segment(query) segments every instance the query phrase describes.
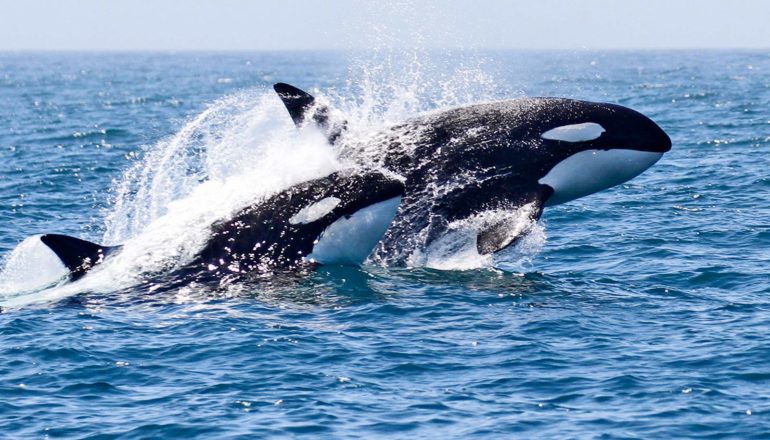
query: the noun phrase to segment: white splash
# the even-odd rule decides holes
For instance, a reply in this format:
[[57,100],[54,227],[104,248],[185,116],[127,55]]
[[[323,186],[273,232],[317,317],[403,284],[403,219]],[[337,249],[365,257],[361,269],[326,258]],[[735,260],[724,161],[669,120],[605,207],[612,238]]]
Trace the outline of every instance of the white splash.
[[121,180],[115,183],[113,208],[106,216],[106,230],[102,244],[123,244],[122,250],[91,270],[87,276],[76,282],[45,289],[67,274],[58,272],[59,277],[45,275],[45,283],[34,271],[44,257],[48,268],[56,257],[36,238],[25,241],[7,258],[5,268],[0,275],[0,305],[7,307],[56,300],[84,291],[109,292],[134,285],[148,276],[169,271],[190,261],[204,244],[213,223],[267,196],[298,183],[327,175],[343,167],[321,133],[314,130],[297,131],[278,97],[273,92],[262,89],[225,97],[185,124],[178,133],[144,149],[144,156],[128,169]]

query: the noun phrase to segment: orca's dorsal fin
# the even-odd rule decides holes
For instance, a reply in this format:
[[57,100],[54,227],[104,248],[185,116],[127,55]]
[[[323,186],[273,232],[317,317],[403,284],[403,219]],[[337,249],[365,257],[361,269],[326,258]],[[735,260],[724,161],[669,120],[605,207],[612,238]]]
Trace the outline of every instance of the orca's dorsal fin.
[[278,83],[273,86],[275,91],[283,102],[296,126],[299,127],[308,122],[311,121],[321,129],[326,136],[330,144],[334,144],[338,139],[346,127],[346,121],[331,121],[330,115],[331,111],[329,107],[325,105],[317,103],[315,98],[307,92],[286,83]]
[[102,262],[106,256],[120,248],[120,246],[104,246],[77,238],[58,234],[47,234],[40,237],[41,242],[51,249],[70,271],[70,279],[75,280],[81,277],[89,270],[96,265]]

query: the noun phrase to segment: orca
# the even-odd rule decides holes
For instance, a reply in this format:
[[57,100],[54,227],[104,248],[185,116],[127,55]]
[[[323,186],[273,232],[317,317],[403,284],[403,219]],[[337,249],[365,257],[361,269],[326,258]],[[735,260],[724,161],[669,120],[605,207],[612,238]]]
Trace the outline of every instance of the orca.
[[528,233],[529,229],[518,227],[519,216],[511,214],[524,212],[531,224],[540,219],[545,207],[565,203],[623,183],[635,177],[657,162],[672,146],[669,136],[653,121],[639,112],[619,105],[560,98],[529,98],[477,104],[420,115],[365,138],[347,136],[348,122],[333,118],[333,112],[305,91],[284,83],[277,83],[274,88],[298,127],[313,125],[320,129],[342,157],[390,171],[404,178],[405,192],[396,217],[380,241],[372,257],[387,264],[407,263],[415,252],[426,250],[458,223],[488,212],[504,213],[481,223],[476,236],[477,251],[481,254],[492,254],[508,248]]
[[[475,231],[477,252],[484,255],[497,253],[517,243],[530,229],[519,226],[522,213],[531,225],[541,218],[545,207],[565,203],[626,182],[656,163],[671,147],[670,137],[654,122],[637,111],[618,105],[561,98],[531,98],[476,104],[419,115],[364,138],[349,135],[349,123],[306,92],[283,82],[273,86],[297,127],[316,126],[337,149],[341,158],[358,165],[353,169],[344,170],[294,186],[255,203],[212,225],[210,237],[195,257],[175,272],[201,279],[218,279],[233,274],[258,274],[314,267],[319,264],[362,264],[368,257],[385,264],[408,264],[414,254],[427,250],[460,223],[480,218]],[[40,241],[53,251],[68,269],[70,280],[76,280],[121,251],[121,246],[105,246],[60,234],[41,235]],[[486,212],[502,214],[485,217]]]
[[[378,171],[346,169],[325,177],[298,184],[243,209],[233,215],[212,225],[208,241],[192,260],[176,271],[177,275],[194,276],[196,281],[216,280],[228,275],[264,273],[310,267],[320,264],[361,264],[374,248],[394,218],[404,192],[403,182]],[[56,234],[47,234],[40,237],[40,241],[53,251],[69,271],[69,278],[73,281],[83,277],[88,271],[120,252],[121,246],[104,246],[74,237]]]

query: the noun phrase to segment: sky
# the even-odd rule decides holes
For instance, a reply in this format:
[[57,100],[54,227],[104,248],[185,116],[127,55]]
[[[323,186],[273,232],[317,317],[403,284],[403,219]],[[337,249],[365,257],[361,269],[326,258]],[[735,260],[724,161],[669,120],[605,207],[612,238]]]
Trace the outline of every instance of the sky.
[[40,50],[113,51],[147,50],[166,51],[216,51],[350,49],[397,47],[482,49],[654,49],[703,48],[770,48],[770,0],[451,0],[171,0],[0,0],[0,51]]

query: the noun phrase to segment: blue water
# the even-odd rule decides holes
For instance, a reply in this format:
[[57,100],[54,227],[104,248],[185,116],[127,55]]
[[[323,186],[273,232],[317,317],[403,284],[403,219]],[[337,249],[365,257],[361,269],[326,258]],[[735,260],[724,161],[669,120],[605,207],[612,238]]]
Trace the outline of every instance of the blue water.
[[[194,54],[5,54],[0,57],[0,249],[5,258],[25,237],[46,232],[64,233],[98,241],[131,237],[168,211],[144,209],[146,201],[190,197],[198,182],[168,181],[140,197],[120,192],[120,184],[137,177],[125,170],[151,168],[148,156],[163,149],[200,115],[230,97],[249,112],[250,99],[267,99],[271,83],[281,81],[330,91],[341,107],[360,105],[360,91],[381,87],[383,100],[399,98],[411,82],[417,93],[405,113],[485,99],[549,95],[620,103],[646,113],[670,134],[674,149],[643,175],[617,188],[545,210],[539,242],[521,258],[520,270],[437,270],[425,268],[326,267],[296,284],[266,283],[211,291],[194,285],[156,293],[146,283],[76,291],[47,300],[43,293],[23,292],[29,303],[0,313],[0,438],[58,438],[251,438],[304,436],[338,438],[594,438],[765,438],[770,431],[770,179],[767,165],[770,136],[770,52],[679,51],[675,52],[499,52],[479,54],[424,54],[419,76],[408,63],[387,63],[378,71],[366,54],[320,53]],[[197,156],[239,148],[239,173],[262,160],[237,142],[213,142],[204,136],[178,163],[196,163]],[[449,72],[483,59],[448,95],[436,85],[436,72]],[[148,216],[144,223],[123,218],[125,213]]]

